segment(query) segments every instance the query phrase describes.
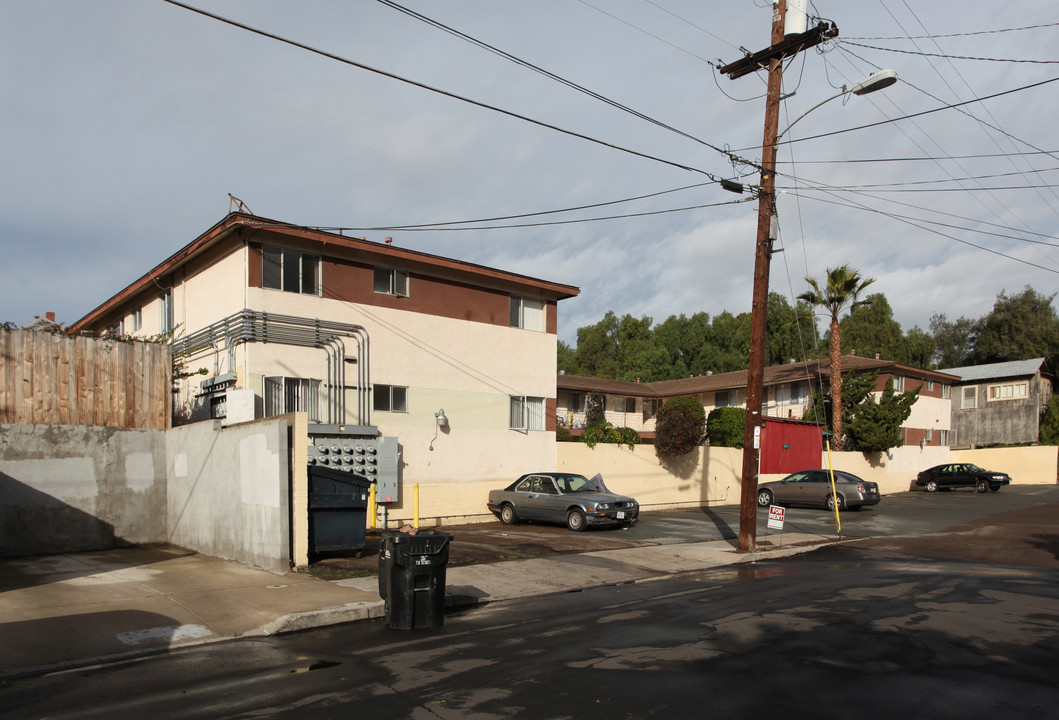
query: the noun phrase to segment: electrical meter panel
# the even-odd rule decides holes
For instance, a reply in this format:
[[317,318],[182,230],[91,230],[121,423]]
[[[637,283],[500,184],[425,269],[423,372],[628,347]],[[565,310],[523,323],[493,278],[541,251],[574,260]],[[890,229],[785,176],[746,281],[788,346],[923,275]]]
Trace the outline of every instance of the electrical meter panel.
[[376,484],[376,503],[393,503],[399,500],[398,468],[400,463],[397,437],[369,437],[329,433],[325,434],[310,434],[310,444],[308,448],[308,464],[332,468],[368,479]]

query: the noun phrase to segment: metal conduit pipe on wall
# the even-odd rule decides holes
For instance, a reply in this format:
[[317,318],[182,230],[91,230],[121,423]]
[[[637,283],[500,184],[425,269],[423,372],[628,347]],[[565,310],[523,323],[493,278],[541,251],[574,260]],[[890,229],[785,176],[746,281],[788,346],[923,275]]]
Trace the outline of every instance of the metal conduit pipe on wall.
[[323,349],[327,354],[327,401],[329,422],[343,424],[345,417],[345,371],[346,349],[342,338],[349,337],[356,341],[357,387],[357,424],[370,425],[369,389],[370,385],[370,346],[368,333],[363,326],[332,321],[243,310],[196,332],[172,342],[174,357],[187,356],[205,348],[213,348],[214,354],[215,376],[219,370],[219,342],[224,342],[228,352],[229,369],[235,367],[234,349],[237,344],[248,342],[272,343]]

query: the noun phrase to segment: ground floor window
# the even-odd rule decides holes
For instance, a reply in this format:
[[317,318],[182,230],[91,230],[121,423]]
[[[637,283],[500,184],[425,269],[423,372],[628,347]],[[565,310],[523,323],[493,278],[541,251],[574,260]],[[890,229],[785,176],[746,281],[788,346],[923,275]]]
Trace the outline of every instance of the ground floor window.
[[402,412],[408,412],[408,405],[407,400],[408,388],[404,386],[399,386],[380,384],[375,384],[373,395],[373,409],[377,411]]
[[521,396],[510,396],[509,428],[514,430],[531,431],[544,430],[544,398]]
[[277,376],[269,376],[265,378],[264,391],[265,416],[273,416],[291,412],[306,412],[311,422],[320,422],[320,380]]

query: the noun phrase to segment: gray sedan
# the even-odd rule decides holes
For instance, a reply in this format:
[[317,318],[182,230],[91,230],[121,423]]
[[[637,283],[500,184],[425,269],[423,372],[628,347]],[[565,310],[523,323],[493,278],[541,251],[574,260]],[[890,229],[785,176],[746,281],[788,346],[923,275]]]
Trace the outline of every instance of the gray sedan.
[[757,493],[757,504],[763,508],[772,505],[818,507],[834,510],[836,496],[839,508],[857,509],[864,506],[876,505],[881,501],[877,483],[866,481],[846,471],[834,471],[835,495],[832,495],[829,471],[822,469],[801,471],[788,476],[782,480],[760,484]]
[[602,491],[580,474],[543,472],[524,475],[506,488],[489,492],[487,505],[490,511],[497,515],[503,524],[509,525],[524,520],[564,523],[571,531],[580,531],[589,526],[615,525],[630,526],[638,520],[638,503],[632,498]]

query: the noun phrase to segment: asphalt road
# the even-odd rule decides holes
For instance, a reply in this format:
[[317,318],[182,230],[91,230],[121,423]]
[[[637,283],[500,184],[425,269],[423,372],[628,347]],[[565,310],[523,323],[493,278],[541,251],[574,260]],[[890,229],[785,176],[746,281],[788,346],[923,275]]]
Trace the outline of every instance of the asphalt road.
[[[740,718],[1003,718],[1059,718],[1059,678],[1053,670],[1059,641],[1059,487],[978,496],[956,493],[899,497],[884,512],[852,513],[851,527],[882,523],[895,533],[821,549],[806,555],[638,583],[496,604],[447,617],[443,629],[395,632],[381,622],[365,622],[299,634],[199,647],[141,661],[15,681],[0,686],[0,718],[204,717],[537,718],[661,718],[713,716]],[[718,527],[716,519],[680,514],[652,528],[650,543],[671,537],[687,524]]]

